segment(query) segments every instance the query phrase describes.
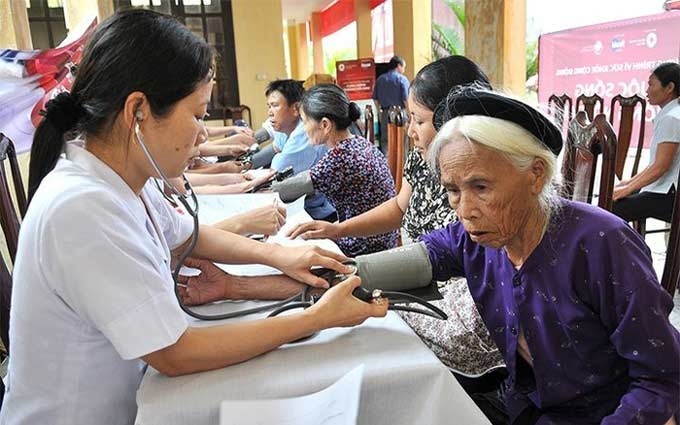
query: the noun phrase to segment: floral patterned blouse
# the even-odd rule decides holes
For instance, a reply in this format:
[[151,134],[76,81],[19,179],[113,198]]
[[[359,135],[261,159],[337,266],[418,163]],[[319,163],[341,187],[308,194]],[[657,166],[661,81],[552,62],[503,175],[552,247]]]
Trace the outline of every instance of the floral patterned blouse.
[[433,174],[418,151],[411,150],[404,169],[404,176],[406,180],[412,187],[412,192],[407,209],[403,217],[402,226],[411,240],[416,241],[421,235],[443,227],[455,220],[455,212],[450,208],[445,190]]
[[[481,318],[464,278],[454,278],[444,282],[439,282],[439,289],[444,299],[432,302],[438,307],[445,311],[449,318],[445,321],[414,313],[400,312],[402,317],[446,366],[458,373],[468,376],[479,376],[504,364],[500,353]],[[455,212],[450,208],[445,190],[430,170],[420,154],[414,149],[409,155],[404,171],[405,180],[412,186],[412,194],[401,225],[413,241],[418,240],[423,235],[444,227],[451,222],[456,220]]]
[[[395,186],[386,159],[378,149],[361,137],[354,136],[340,142],[315,164],[310,170],[311,178],[315,188],[326,195],[329,201],[335,206],[339,221],[344,221],[367,211],[396,196]],[[368,237],[345,237],[336,241],[344,254],[350,257],[385,250],[396,246],[398,232],[396,230],[387,233]]]

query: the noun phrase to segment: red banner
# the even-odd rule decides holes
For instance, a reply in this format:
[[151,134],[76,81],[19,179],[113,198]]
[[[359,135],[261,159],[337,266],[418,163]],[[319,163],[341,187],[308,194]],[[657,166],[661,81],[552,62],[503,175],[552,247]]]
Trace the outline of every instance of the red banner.
[[[321,13],[321,32],[323,37],[330,35],[356,20],[356,15],[354,3],[354,0],[338,0],[322,12]],[[370,0],[370,6],[372,10],[386,1],[387,0]]]
[[18,154],[30,150],[34,132],[43,117],[39,114],[46,102],[64,91],[69,91],[75,77],[74,72],[81,58],[86,42],[94,31],[97,23],[95,17],[88,26],[72,32],[60,46],[53,49],[24,51],[8,49],[0,49],[0,131],[14,142]]
[[[539,54],[538,95],[541,106],[546,109],[549,96],[553,94],[560,95],[566,93],[575,101],[576,97],[582,94],[591,95],[595,93],[604,98],[605,113],[609,116],[611,98],[616,95],[631,96],[635,94],[646,97],[648,77],[655,67],[664,62],[677,62],[680,54],[680,12],[670,11],[661,14],[572,29],[554,33],[542,35],[539,40]],[[646,146],[651,140],[651,121],[660,109],[656,106],[652,107],[648,105],[646,115],[647,126],[645,130]],[[636,145],[635,135],[631,141],[631,146]]]
[[337,84],[345,90],[351,101],[371,99],[375,82],[375,63],[372,57],[363,59],[340,61],[336,62],[337,80]]

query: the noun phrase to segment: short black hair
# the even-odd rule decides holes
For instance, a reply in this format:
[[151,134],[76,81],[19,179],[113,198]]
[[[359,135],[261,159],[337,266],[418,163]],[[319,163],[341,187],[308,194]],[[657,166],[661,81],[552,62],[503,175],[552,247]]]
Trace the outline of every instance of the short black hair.
[[269,96],[272,92],[277,91],[284,97],[289,105],[293,104],[300,101],[304,92],[303,85],[301,81],[290,79],[278,79],[280,80],[275,80],[269,83],[265,91],[265,96]]
[[405,67],[405,61],[402,57],[394,55],[390,60],[389,63],[389,68],[390,70],[395,69],[400,65]]
[[680,96],[680,64],[671,62],[663,63],[654,69],[653,73],[661,83],[663,87],[668,86],[671,82],[674,83],[674,92],[675,96]]

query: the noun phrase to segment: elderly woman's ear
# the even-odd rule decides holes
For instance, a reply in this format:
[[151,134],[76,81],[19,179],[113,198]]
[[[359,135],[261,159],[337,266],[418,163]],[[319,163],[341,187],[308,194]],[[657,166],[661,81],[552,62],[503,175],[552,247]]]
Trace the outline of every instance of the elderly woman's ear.
[[547,170],[547,166],[544,160],[541,158],[535,157],[529,170],[531,190],[532,194],[536,195],[540,194],[543,190],[544,186],[549,182],[545,181],[548,179]]

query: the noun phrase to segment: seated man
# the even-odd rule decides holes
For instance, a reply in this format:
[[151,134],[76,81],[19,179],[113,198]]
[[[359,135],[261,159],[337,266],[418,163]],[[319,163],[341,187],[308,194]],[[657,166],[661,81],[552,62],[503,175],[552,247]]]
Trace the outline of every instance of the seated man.
[[[280,171],[291,165],[295,174],[308,170],[326,153],[328,148],[324,146],[314,146],[310,144],[299,115],[299,104],[304,90],[300,82],[293,80],[277,80],[270,83],[266,90],[268,114],[269,120],[274,130],[274,137],[273,146],[276,153],[271,162],[271,168]],[[316,193],[305,198],[305,210],[315,219],[320,220],[335,221],[337,217],[334,207],[330,203],[322,194]]]

